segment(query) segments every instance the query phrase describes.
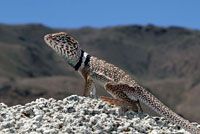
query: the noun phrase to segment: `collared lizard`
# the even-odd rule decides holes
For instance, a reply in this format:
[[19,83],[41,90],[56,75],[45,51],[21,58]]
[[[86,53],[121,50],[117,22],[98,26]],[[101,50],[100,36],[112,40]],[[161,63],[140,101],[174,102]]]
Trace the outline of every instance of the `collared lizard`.
[[84,96],[89,96],[90,94],[95,95],[95,87],[94,82],[97,82],[104,86],[105,90],[114,98],[102,97],[103,100],[121,107],[126,107],[131,109],[137,112],[143,112],[139,102],[140,101],[142,102],[159,114],[164,117],[171,122],[179,126],[192,133],[196,134],[200,134],[200,129],[195,126],[188,121],[184,119],[171,110],[155,97],[141,86],[133,79],[127,74],[122,70],[114,65],[90,55],[82,50],[79,45],[78,41],[64,32],[59,32],[61,33],[47,34],[44,38],[45,42],[58,54],[65,59],[66,62],[82,75],[85,80]]

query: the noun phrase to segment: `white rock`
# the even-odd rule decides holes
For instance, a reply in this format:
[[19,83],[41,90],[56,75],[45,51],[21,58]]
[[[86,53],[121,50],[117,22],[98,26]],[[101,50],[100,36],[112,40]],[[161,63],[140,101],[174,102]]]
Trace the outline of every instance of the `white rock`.
[[[182,129],[178,131],[178,128],[171,124],[162,117],[153,117],[146,114],[138,114],[132,111],[123,112],[125,111],[121,108],[118,108],[113,105],[110,105],[104,102],[99,99],[93,99],[85,97],[81,97],[76,95],[73,95],[61,100],[56,101],[56,100],[52,98],[48,99],[41,98],[26,104],[25,106],[18,105],[11,107],[9,107],[2,103],[0,103],[0,134],[20,133],[25,134],[36,134],[40,133],[49,134],[63,134],[67,133],[74,134],[78,133],[83,134],[88,134],[92,133],[97,134],[111,133],[116,134],[121,134],[125,133],[132,134],[132,133],[137,134],[146,133],[155,134],[159,133],[190,134]],[[196,126],[199,124],[195,124]]]

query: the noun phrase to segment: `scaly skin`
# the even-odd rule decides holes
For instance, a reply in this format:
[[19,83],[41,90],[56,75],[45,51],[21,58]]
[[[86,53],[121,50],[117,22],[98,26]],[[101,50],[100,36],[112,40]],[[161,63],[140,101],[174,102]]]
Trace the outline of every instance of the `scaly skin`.
[[94,82],[98,82],[99,84],[103,85],[107,92],[115,98],[110,98],[102,97],[103,100],[116,105],[129,108],[135,111],[142,112],[142,109],[139,102],[140,101],[148,106],[156,112],[171,122],[177,125],[194,134],[200,134],[200,129],[191,124],[190,122],[184,119],[171,110],[150,93],[142,87],[136,83],[134,79],[133,79],[122,70],[112,64],[108,63],[105,61],[97,58],[93,56],[90,56],[80,48],[79,43],[73,38],[64,32],[60,32],[62,33],[49,34],[44,37],[45,42],[55,51],[66,60],[66,62],[74,68],[81,74],[85,81],[84,96],[88,96],[91,92],[95,96],[95,87]]

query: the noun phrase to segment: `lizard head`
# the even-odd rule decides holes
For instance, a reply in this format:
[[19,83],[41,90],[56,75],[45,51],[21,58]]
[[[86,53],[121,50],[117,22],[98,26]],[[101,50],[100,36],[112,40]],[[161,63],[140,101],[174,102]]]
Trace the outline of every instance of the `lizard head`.
[[46,43],[47,44],[58,54],[65,59],[68,63],[69,64],[73,67],[77,64],[81,56],[81,49],[80,49],[78,41],[77,41],[72,37],[68,35],[68,34],[64,32],[59,32],[61,33],[48,34],[44,36],[44,39]]

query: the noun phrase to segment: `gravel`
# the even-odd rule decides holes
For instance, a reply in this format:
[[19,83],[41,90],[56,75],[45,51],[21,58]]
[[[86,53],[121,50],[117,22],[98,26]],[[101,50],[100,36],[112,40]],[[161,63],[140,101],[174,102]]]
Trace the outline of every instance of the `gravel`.
[[[18,105],[9,107],[3,103],[0,103],[0,134],[9,134],[13,133],[22,134],[67,134],[103,134],[108,133],[117,134],[122,133],[147,134],[157,134],[161,133],[168,134],[190,134],[179,127],[170,123],[162,117],[154,117],[147,114],[139,114],[134,112],[130,110],[126,112],[123,108],[119,108],[112,105],[108,104],[102,101],[98,98],[93,99],[86,97],[81,97],[76,95],[72,95],[62,100],[56,100],[52,98],[48,99],[41,98],[31,102],[24,105]],[[194,125],[198,125],[197,123]]]

